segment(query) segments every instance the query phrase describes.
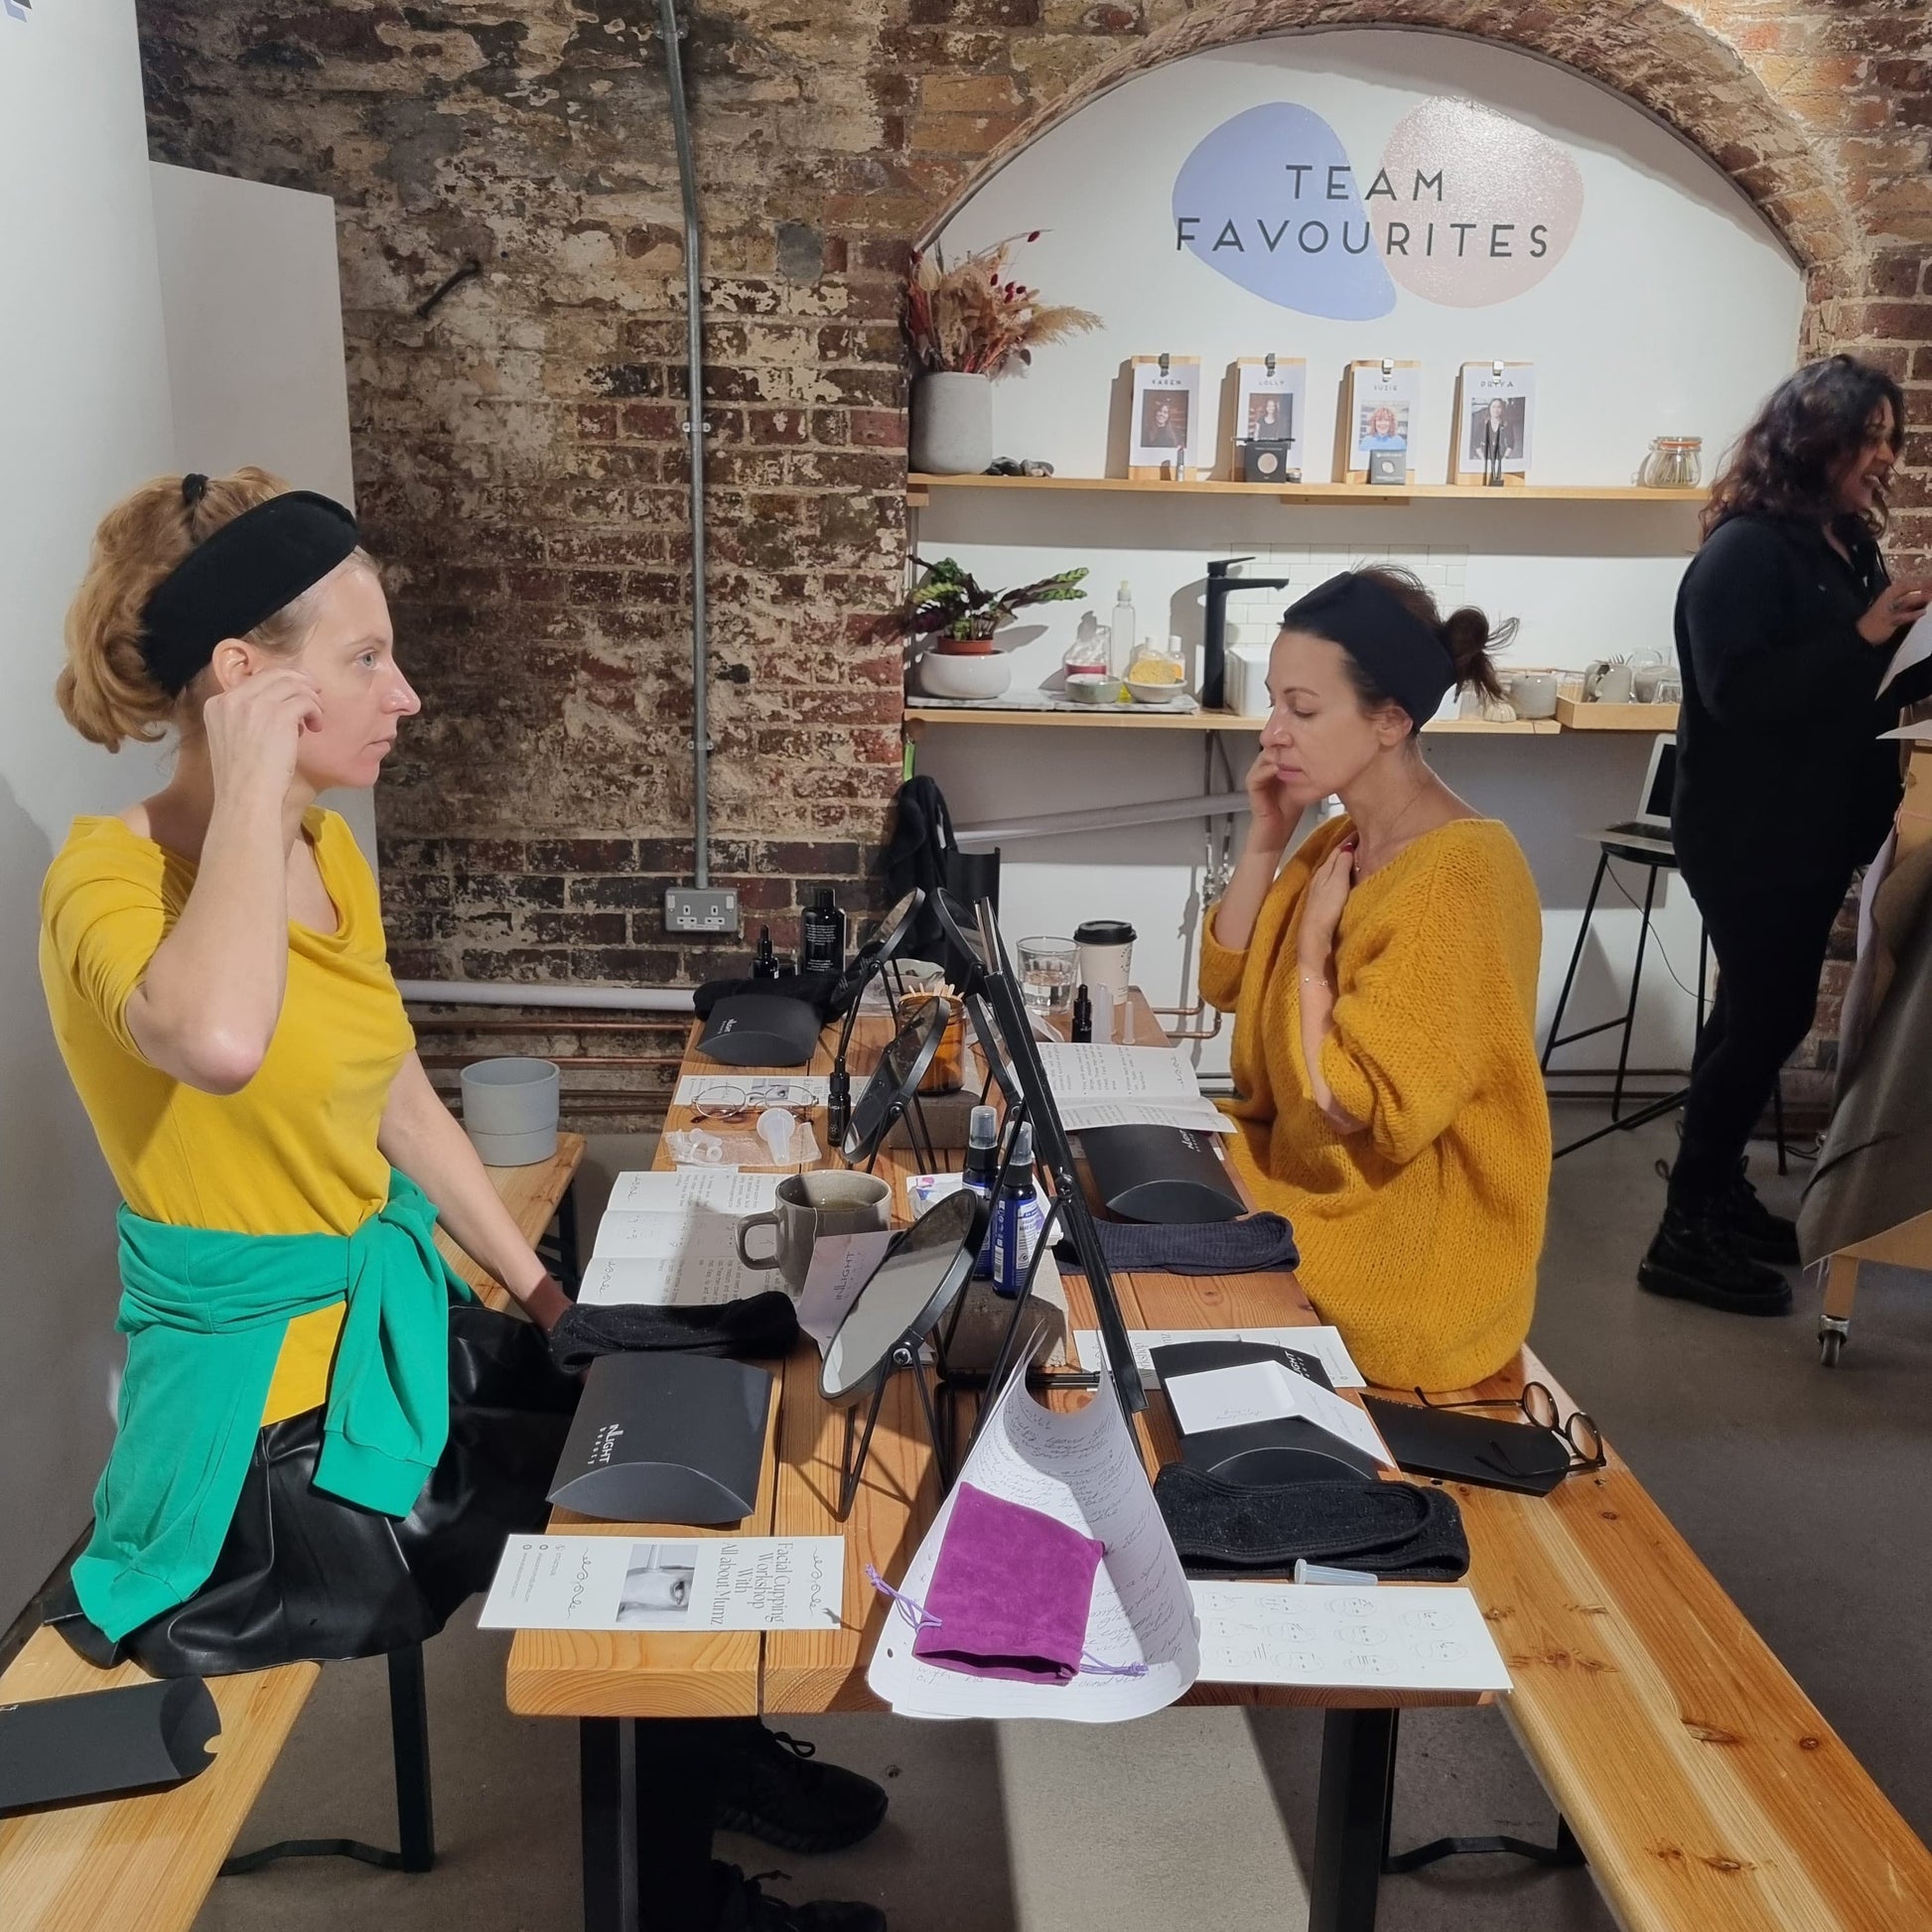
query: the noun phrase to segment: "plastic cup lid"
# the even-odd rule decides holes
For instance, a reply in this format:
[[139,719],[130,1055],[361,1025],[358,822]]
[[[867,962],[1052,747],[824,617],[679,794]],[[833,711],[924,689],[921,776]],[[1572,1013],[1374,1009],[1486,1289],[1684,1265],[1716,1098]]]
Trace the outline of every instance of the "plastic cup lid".
[[1075,930],[1074,937],[1076,944],[1099,946],[1129,945],[1135,942],[1137,935],[1134,927],[1128,922],[1117,920],[1094,920],[1081,923]]

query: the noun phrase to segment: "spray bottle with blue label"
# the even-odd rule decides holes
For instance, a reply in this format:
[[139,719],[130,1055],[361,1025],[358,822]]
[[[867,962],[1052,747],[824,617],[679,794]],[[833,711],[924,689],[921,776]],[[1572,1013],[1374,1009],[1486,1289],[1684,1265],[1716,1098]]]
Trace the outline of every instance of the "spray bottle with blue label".
[[1005,1179],[995,1195],[992,1228],[992,1274],[995,1293],[1013,1299],[1021,1293],[1041,1235],[1043,1216],[1036,1196],[1033,1161],[1033,1131],[1031,1123],[1022,1123],[1017,1130]]

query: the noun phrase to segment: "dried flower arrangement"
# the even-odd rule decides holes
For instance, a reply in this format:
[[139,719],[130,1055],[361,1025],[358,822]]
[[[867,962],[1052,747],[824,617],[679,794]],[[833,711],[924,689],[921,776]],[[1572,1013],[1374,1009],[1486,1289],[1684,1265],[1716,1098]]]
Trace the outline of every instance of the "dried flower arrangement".
[[1099,327],[1100,317],[1080,308],[1042,304],[1036,291],[1008,275],[1008,255],[1019,245],[1038,239],[1039,230],[971,253],[948,269],[937,248],[915,254],[906,279],[903,326],[922,369],[934,372],[976,373],[992,377],[1015,373],[1031,362],[1033,349]]
[[938,634],[938,649],[990,649],[993,633],[1019,610],[1040,604],[1083,600],[1086,594],[1079,588],[1088,573],[1085,568],[1070,569],[1025,586],[1001,592],[988,591],[952,557],[930,564],[915,556],[912,560],[925,574],[893,619],[901,634],[917,638]]

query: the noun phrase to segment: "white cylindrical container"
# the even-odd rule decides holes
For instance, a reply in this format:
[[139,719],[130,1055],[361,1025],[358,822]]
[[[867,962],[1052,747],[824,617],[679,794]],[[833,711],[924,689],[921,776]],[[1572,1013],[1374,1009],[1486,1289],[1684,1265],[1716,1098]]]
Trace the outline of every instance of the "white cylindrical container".
[[1101,986],[1109,990],[1116,1008],[1124,1007],[1129,994],[1132,950],[1137,934],[1131,923],[1115,920],[1092,920],[1077,925],[1074,935],[1078,979],[1092,992]]
[[523,1056],[485,1059],[461,1069],[463,1124],[485,1167],[529,1166],[550,1159],[556,1150],[560,1105],[561,1070],[548,1060]]
[[940,371],[921,375],[913,386],[909,453],[910,467],[915,474],[960,475],[984,473],[993,461],[990,378],[980,374]]

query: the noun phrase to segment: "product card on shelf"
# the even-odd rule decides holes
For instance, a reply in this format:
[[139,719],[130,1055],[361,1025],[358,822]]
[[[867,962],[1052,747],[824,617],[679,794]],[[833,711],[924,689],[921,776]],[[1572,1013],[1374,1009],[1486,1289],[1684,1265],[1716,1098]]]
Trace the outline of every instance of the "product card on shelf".
[[831,1629],[842,1622],[844,1546],[842,1537],[778,1539],[716,1538],[634,1541],[619,1536],[510,1536],[481,1614],[481,1628],[703,1633],[770,1629]]
[[[1184,1693],[1198,1672],[1198,1642],[1188,1586],[1118,1401],[1105,1387],[1077,1412],[1048,1411],[1035,1402],[1017,1375],[996,1402],[960,1474],[896,1589],[912,1605],[925,1601],[960,1484],[1041,1512],[1103,1543],[1106,1551],[1094,1580],[1084,1650],[1093,1664],[1065,1684],[1021,1683],[951,1671],[912,1657],[914,1626],[898,1603],[890,1608],[868,1672],[869,1687],[902,1716],[1046,1719],[1092,1723],[1121,1722],[1163,1709]],[[1136,1664],[1146,1668],[1140,1676],[1117,1674]]]
[[1201,1682],[1479,1692],[1511,1690],[1510,1676],[1472,1594],[1460,1586],[1396,1585],[1362,1587],[1343,1586],[1197,1582],[1191,1586],[1200,1626]]
[[1260,1361],[1171,1378],[1164,1387],[1179,1429],[1188,1436],[1287,1418],[1303,1419],[1371,1455],[1392,1469],[1397,1466],[1364,1410],[1276,1362]]
[[894,1237],[892,1230],[819,1237],[813,1245],[811,1260],[797,1303],[798,1325],[818,1343],[822,1356],[848,1310],[880,1264]]
[[[1307,1326],[1226,1329],[1129,1330],[1129,1338],[1146,1386],[1159,1387],[1158,1373],[1152,1358],[1152,1349],[1184,1342],[1236,1340],[1274,1345],[1311,1355],[1321,1362],[1335,1388],[1361,1388],[1368,1385],[1349,1355],[1336,1327],[1312,1324]],[[1097,1372],[1107,1365],[1097,1330],[1076,1330],[1075,1341],[1081,1367]]]
[[1040,1057],[1055,1099],[1061,1103],[1124,1101],[1170,1104],[1199,1100],[1198,1079],[1190,1062],[1176,1048],[1054,1042],[1040,1045]]

